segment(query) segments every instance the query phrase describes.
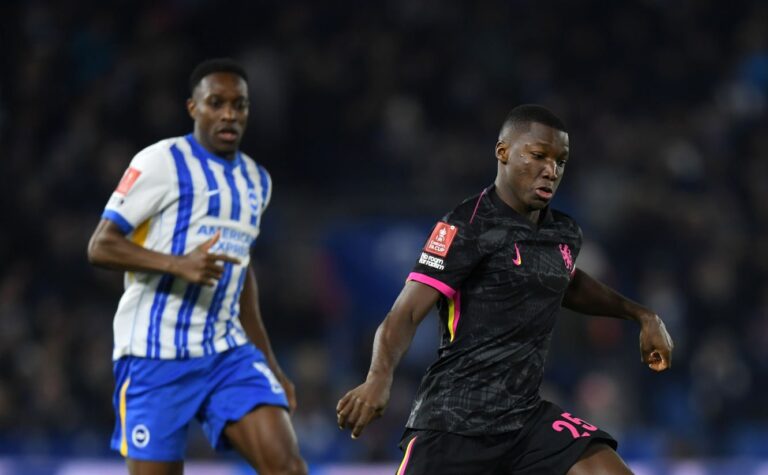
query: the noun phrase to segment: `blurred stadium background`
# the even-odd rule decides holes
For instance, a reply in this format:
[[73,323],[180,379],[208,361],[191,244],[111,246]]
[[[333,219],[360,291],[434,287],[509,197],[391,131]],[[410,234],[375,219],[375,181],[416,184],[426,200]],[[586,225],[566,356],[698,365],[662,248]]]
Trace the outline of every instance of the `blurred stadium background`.
[[[768,3],[757,0],[679,0],[546,2],[524,1],[441,2],[436,0],[366,2],[161,0],[157,1],[61,2],[7,0],[0,3],[0,192],[3,204],[0,261],[0,474],[125,473],[118,458],[107,449],[112,423],[111,320],[122,286],[120,274],[91,269],[85,258],[86,243],[111,192],[133,154],[153,141],[192,130],[185,109],[187,75],[198,61],[216,55],[241,59],[250,73],[251,117],[243,148],[271,171],[276,187],[255,255],[266,322],[279,358],[296,383],[300,407],[294,418],[304,456],[319,474],[391,473],[400,456],[396,444],[423,370],[434,359],[437,333],[434,317],[424,324],[398,373],[387,414],[354,443],[336,428],[334,408],[338,397],[365,377],[374,331],[400,287],[435,219],[492,181],[496,169],[492,151],[498,126],[512,105],[542,102],[564,118],[571,131],[572,158],[555,204],[581,222],[587,242],[577,264],[660,313],[676,341],[673,370],[657,376],[639,363],[636,327],[626,322],[562,314],[550,356],[544,394],[619,438],[620,452],[640,474],[768,473],[768,113]],[[199,430],[192,430],[189,449],[191,474],[250,473],[233,458],[214,456]]]

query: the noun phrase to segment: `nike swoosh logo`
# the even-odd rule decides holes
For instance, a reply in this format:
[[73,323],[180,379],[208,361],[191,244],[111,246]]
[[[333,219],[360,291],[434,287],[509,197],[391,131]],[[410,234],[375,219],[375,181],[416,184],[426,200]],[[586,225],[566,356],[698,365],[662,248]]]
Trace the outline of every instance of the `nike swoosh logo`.
[[209,190],[205,192],[205,195],[210,197],[211,196],[218,194],[219,194],[220,190],[219,189],[215,189],[213,190]]
[[522,261],[520,253],[516,242],[514,246],[515,247],[516,255],[516,259],[515,257],[512,261],[516,266],[520,266],[522,263]]

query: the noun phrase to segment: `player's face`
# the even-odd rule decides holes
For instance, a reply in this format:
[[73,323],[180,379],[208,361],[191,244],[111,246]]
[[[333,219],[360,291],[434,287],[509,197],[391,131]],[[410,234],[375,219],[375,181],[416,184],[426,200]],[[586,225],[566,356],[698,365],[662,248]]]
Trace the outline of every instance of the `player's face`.
[[511,130],[496,144],[496,157],[501,165],[499,171],[500,184],[505,187],[505,194],[513,200],[513,208],[522,213],[543,209],[552,199],[562,178],[569,153],[569,139],[567,133],[540,123],[531,123],[528,130]]
[[219,155],[231,155],[238,149],[247,123],[249,102],[246,82],[237,74],[222,72],[210,74],[204,77],[194,91],[193,96],[187,102],[187,107],[190,115],[195,122],[194,129],[195,138],[209,151]]

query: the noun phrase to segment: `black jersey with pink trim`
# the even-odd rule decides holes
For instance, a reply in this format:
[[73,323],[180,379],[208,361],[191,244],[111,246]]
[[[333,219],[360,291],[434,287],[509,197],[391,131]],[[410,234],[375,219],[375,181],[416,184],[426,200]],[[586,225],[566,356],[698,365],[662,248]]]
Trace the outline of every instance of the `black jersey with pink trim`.
[[478,195],[466,200],[437,223],[423,249],[416,265],[408,279],[433,287],[443,295],[438,302],[442,337],[437,361],[429,367],[416,396],[407,425],[411,429],[441,430],[467,435],[495,434],[518,430],[540,403],[539,389],[543,376],[543,369],[553,329],[582,241],[581,230],[571,217],[547,207],[541,211],[538,225],[532,223],[504,203],[491,186]]

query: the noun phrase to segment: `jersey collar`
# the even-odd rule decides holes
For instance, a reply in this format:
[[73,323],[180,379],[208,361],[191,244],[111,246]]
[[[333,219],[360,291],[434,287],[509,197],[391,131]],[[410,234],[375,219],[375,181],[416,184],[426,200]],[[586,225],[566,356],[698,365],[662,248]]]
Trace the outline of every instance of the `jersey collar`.
[[193,134],[192,133],[185,135],[185,138],[189,144],[192,150],[194,155],[200,159],[207,159],[221,164],[226,167],[231,168],[237,166],[241,159],[241,155],[238,150],[235,154],[235,158],[232,160],[227,159],[211,152],[206,149],[195,139]]

